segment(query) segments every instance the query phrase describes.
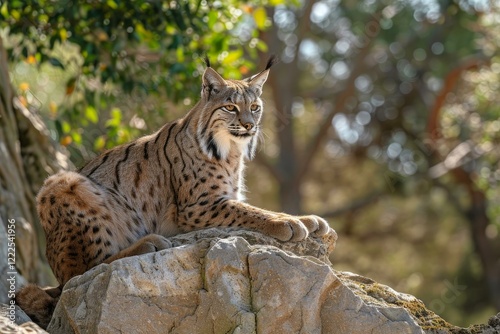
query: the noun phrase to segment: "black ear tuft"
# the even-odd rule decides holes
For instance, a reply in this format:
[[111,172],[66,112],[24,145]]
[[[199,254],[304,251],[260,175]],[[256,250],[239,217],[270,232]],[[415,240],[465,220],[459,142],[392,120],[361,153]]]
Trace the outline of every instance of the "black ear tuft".
[[205,54],[203,58],[204,61],[207,67],[211,67],[210,61],[207,55]]
[[279,58],[275,55],[271,55],[267,63],[265,70],[267,70],[271,68],[271,67],[279,62]]

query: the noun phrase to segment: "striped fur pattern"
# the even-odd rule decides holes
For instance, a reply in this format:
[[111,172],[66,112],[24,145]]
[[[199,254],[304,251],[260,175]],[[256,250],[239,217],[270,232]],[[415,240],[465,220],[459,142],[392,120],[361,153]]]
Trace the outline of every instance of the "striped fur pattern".
[[[92,160],[78,172],[60,172],[48,178],[37,196],[37,206],[41,222],[46,233],[47,245],[46,255],[56,277],[62,286],[70,279],[103,262],[108,263],[118,258],[150,252],[170,247],[166,237],[192,230],[218,226],[230,226],[253,229],[284,241],[303,240],[310,233],[321,235],[328,233],[329,227],[326,221],[316,216],[297,217],[261,209],[242,202],[244,160],[254,157],[263,109],[260,96],[269,72],[270,64],[265,70],[246,80],[224,80],[212,67],[207,67],[203,75],[201,99],[183,118],[167,124],[154,134],[140,138],[130,143],[110,150]],[[19,304],[29,313],[36,314],[37,310],[33,310],[20,299]]]

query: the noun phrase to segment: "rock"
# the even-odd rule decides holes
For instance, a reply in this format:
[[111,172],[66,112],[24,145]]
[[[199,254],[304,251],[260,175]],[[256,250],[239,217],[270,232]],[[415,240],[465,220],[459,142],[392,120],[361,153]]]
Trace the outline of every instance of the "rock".
[[29,334],[37,334],[48,333],[31,321],[27,315],[18,307],[16,305],[14,313],[15,317],[15,322],[13,323],[9,317],[12,313],[8,305],[4,304],[0,304],[0,333],[5,334]]
[[[253,311],[250,270],[249,255],[254,250],[250,244],[257,244],[256,249],[270,249],[269,253],[283,251],[268,245],[280,245],[285,249],[328,260],[328,254],[335,248],[336,234],[331,234],[321,239],[310,238],[302,242],[282,244],[274,239],[255,232],[225,229],[208,229],[170,238],[173,248],[155,253],[116,261],[109,265],[101,265],[67,283],[48,330],[51,333],[117,333],[122,330],[128,333],[163,333],[167,331],[175,333],[217,333],[221,332],[254,333],[259,316]],[[314,266],[327,267],[323,262]],[[138,328],[138,319],[144,319]],[[310,259],[305,261],[314,264]]]
[[494,328],[500,321],[492,318],[490,326],[464,329],[453,326],[426,309],[422,302],[412,296],[400,293],[364,277],[349,273],[333,271],[327,255],[335,248],[336,234],[332,234],[322,239],[311,238],[299,243],[282,243],[256,232],[224,229],[208,229],[169,238],[173,247],[159,252],[119,260],[109,264],[103,264],[71,280],[67,283],[47,331],[51,333],[194,333],[340,333],[352,334],[457,333],[497,333]]

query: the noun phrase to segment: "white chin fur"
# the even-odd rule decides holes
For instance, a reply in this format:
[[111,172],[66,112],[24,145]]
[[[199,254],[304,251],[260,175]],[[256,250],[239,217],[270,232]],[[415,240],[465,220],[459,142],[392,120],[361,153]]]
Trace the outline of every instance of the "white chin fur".
[[230,134],[228,131],[223,130],[217,132],[214,136],[214,141],[219,151],[220,155],[222,159],[226,159],[229,154],[231,147],[231,145],[235,145],[241,153],[245,156],[248,154],[247,150],[252,137],[236,137]]

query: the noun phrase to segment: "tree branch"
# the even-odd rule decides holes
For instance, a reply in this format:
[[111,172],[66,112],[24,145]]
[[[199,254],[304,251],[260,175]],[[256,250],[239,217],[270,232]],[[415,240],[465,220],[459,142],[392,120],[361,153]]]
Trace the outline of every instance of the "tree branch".
[[383,190],[375,190],[366,196],[352,201],[344,207],[335,209],[330,211],[323,212],[320,216],[330,218],[336,217],[358,210],[366,206],[373,204],[379,200],[385,193]]
[[477,69],[481,66],[489,63],[489,59],[482,56],[474,56],[465,60],[447,74],[445,78],[443,87],[437,96],[428,118],[427,130],[428,136],[431,140],[433,145],[435,145],[435,141],[440,138],[439,122],[440,112],[445,102],[447,96],[455,87],[461,75],[465,72]]

